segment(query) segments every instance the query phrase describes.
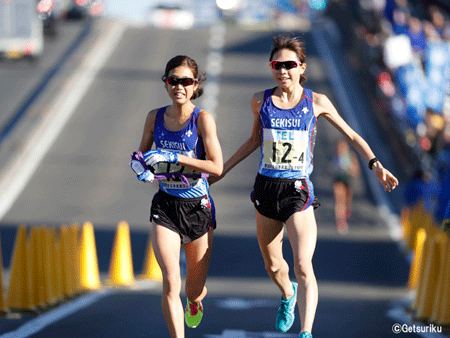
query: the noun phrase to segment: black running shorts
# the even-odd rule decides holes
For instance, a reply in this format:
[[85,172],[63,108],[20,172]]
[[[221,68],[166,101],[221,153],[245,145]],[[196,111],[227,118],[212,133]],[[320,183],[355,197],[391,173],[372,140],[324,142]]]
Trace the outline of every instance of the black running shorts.
[[258,174],[255,180],[254,189],[251,195],[252,202],[259,213],[266,217],[284,222],[288,220],[290,216],[296,212],[305,210],[310,206],[317,208],[320,204],[315,196],[311,196],[306,179],[296,179],[274,178]]
[[207,233],[211,227],[214,229],[216,228],[215,214],[212,201],[208,195],[195,198],[182,198],[171,195],[159,190],[154,196],[151,205],[150,222],[154,221],[157,224],[168,228],[176,232],[180,235],[181,242],[185,244],[195,240]]

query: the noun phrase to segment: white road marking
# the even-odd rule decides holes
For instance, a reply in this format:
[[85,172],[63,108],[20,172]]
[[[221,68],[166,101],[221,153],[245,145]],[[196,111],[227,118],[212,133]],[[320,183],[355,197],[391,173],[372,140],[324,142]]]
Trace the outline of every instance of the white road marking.
[[209,50],[206,63],[206,74],[207,80],[204,87],[204,96],[201,105],[203,109],[211,114],[216,118],[216,110],[218,103],[220,76],[222,72],[223,54],[223,48],[225,44],[225,38],[226,30],[225,26],[221,21],[217,24],[210,27]]
[[208,334],[203,337],[208,338],[296,338],[299,336],[296,334],[291,334],[272,332],[248,332],[241,330],[224,330],[221,335],[212,334]]
[[5,169],[5,173],[0,179],[0,220],[5,216],[21,193],[24,189],[45,156],[76,109],[78,105],[93,82],[97,74],[109,58],[120,41],[126,25],[116,21],[108,31],[105,36],[90,52],[85,58],[78,70],[74,72],[74,76],[70,79],[62,89],[59,96],[50,106],[44,117],[35,127],[31,132],[21,153],[17,154],[11,161]]
[[113,293],[114,289],[104,289],[99,292],[82,296],[76,300],[61,306],[53,310],[41,315],[34,319],[27,322],[14,331],[8,332],[0,336],[0,338],[23,338],[28,337],[42,330],[48,326],[78,311],[91,305],[100,299]]
[[238,310],[246,310],[252,308],[265,308],[263,307],[275,308],[279,306],[279,300],[259,299],[251,300],[240,298],[228,298],[226,299],[219,299],[216,304],[219,307],[227,309]]

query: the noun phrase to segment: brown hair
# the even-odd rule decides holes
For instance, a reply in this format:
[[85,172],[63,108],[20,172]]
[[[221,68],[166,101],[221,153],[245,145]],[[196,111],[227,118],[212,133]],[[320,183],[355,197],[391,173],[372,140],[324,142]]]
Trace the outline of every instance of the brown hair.
[[203,94],[203,89],[200,85],[206,80],[205,73],[198,74],[198,66],[195,60],[185,55],[178,55],[169,60],[166,66],[164,75],[162,77],[162,81],[165,82],[168,76],[169,72],[173,69],[183,65],[189,68],[192,72],[199,85],[195,91],[190,99],[195,99],[199,97]]
[[[306,57],[304,45],[304,41],[297,37],[293,37],[288,34],[282,34],[274,37],[269,59],[269,61],[272,61],[274,54],[283,49],[288,49],[296,53],[300,62],[305,63]],[[299,81],[301,84],[306,81],[306,77],[302,74]]]

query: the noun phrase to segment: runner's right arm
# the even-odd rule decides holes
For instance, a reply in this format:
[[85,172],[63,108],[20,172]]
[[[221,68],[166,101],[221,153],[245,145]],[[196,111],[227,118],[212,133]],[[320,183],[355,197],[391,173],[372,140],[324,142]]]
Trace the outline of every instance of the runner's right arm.
[[154,109],[148,113],[145,123],[142,137],[139,149],[143,154],[151,149],[154,141],[153,135],[155,119],[156,117],[157,109]]
[[221,176],[216,178],[210,178],[209,180],[210,184],[214,183],[222,178],[232,169],[238,164],[250,155],[254,151],[260,146],[261,138],[261,125],[259,117],[259,112],[263,102],[264,98],[264,92],[259,92],[254,94],[251,100],[251,106],[254,118],[253,124],[252,133],[250,137],[229,159],[224,165],[223,172]]
[[150,182],[154,180],[153,172],[151,170],[147,165],[144,160],[143,153],[144,153],[151,149],[154,140],[153,137],[154,123],[156,115],[157,110],[153,110],[148,113],[145,123],[144,129],[140,145],[139,150],[132,153],[131,157],[131,161],[129,164],[139,180],[145,182]]

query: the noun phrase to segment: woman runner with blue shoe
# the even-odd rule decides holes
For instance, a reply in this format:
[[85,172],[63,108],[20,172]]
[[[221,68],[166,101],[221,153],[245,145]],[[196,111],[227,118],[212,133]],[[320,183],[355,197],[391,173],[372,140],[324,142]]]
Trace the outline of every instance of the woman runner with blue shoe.
[[[132,154],[130,165],[141,181],[151,181],[155,178],[159,180],[159,190],[154,196],[152,201],[150,219],[152,223],[152,245],[163,276],[162,307],[171,338],[185,338],[184,322],[193,329],[199,325],[203,315],[203,307],[202,302],[207,292],[205,284],[210,260],[213,236],[213,230],[216,226],[214,206],[209,193],[208,175],[220,176],[223,166],[222,152],[216,131],[216,125],[212,115],[194,105],[191,100],[199,97],[203,91],[200,86],[204,79],[204,75],[199,76],[197,63],[187,56],[175,56],[167,64],[163,78],[167,92],[172,101],[171,105],[150,111],[146,119],[139,151]],[[187,302],[183,317],[183,306],[180,297],[181,288],[180,259],[181,246],[184,246],[186,257],[186,288]],[[150,150],[154,142],[156,149]]]
[[[274,38],[270,58],[270,65],[277,87],[253,94],[251,105],[254,117],[252,133],[250,137],[225,164],[223,173],[220,178],[211,178],[210,183],[216,182],[259,147],[261,147],[261,161],[251,197],[256,210],[257,236],[267,272],[282,294],[281,302],[276,319],[276,327],[279,331],[286,332],[291,328],[295,317],[295,306],[297,302],[300,316],[301,328],[299,337],[306,338],[312,337],[311,333],[318,300],[318,290],[312,264],[312,260],[317,238],[317,228],[314,213],[319,204],[314,194],[314,189],[309,177],[313,169],[313,150],[315,141],[317,117],[323,116],[345,136],[349,142],[367,162],[387,192],[399,185],[397,179],[381,165],[366,142],[343,120],[327,97],[302,87],[305,80],[306,58],[302,40],[282,34]],[[289,276],[289,267],[282,254],[283,224],[285,224],[294,257],[294,270],[297,282],[291,282]]]

